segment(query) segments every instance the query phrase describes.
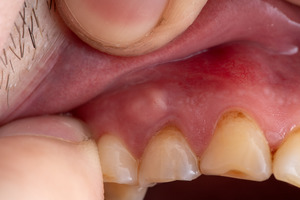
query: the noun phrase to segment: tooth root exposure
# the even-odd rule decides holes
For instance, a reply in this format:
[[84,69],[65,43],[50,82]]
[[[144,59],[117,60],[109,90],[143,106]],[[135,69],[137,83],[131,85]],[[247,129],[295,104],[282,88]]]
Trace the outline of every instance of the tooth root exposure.
[[208,147],[201,158],[200,165],[201,172],[204,174],[226,176],[230,177],[260,181],[268,179],[271,174],[271,155],[268,144],[262,132],[254,121],[244,114],[240,112],[231,112],[224,114],[218,123],[212,139]]

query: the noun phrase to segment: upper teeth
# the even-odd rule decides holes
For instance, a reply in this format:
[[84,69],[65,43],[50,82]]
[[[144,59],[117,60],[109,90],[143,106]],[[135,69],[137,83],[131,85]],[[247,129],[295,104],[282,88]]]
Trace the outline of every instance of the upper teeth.
[[105,196],[105,200],[142,200],[144,197],[147,191],[147,188],[145,188],[138,186],[126,185],[110,183],[106,183],[104,184]]
[[[101,164],[103,167],[104,182],[121,183],[135,186],[127,187],[116,184],[110,184],[106,183],[106,187],[110,187],[106,196],[110,196],[109,191],[125,193],[135,200],[143,199],[144,193],[137,195],[131,191],[141,190],[146,191],[145,187],[148,187],[156,183],[173,181],[178,180],[191,180],[197,178],[201,173],[211,175],[218,175],[251,180],[260,181],[268,179],[272,173],[272,155],[267,141],[257,123],[247,115],[241,112],[228,112],[221,117],[217,125],[211,141],[203,155],[198,159],[189,146],[182,133],[177,129],[173,127],[164,128],[155,136],[149,142],[140,161],[134,158],[121,141],[117,137],[110,135],[106,135],[101,138],[98,145],[99,147]],[[298,167],[300,162],[300,145],[300,131],[295,131],[280,148],[275,155],[273,170],[276,178],[290,183],[300,187],[300,167]]]
[[276,179],[284,181],[297,186],[300,187],[300,133],[300,129],[295,129],[297,130],[292,131],[286,140],[277,151],[274,156],[273,167],[274,177],[275,175]]
[[203,155],[201,161],[201,170],[203,174],[220,175],[251,180],[262,181],[268,179],[271,174],[271,155],[268,144],[262,132],[256,124],[255,122],[245,115],[239,112],[232,112],[225,115],[219,122],[217,126],[211,142],[206,151]]
[[177,180],[191,180],[197,178],[200,174],[198,167],[197,159],[195,155],[192,151],[182,135],[178,130],[168,128],[163,130],[156,136],[151,140],[147,147],[145,151],[141,162],[140,171],[140,176],[139,180],[141,185],[148,185],[152,183],[167,182]]
[[124,144],[120,139],[115,136],[111,135],[104,135],[98,142],[99,155],[102,161],[102,165],[103,178],[105,182],[110,182],[124,184],[137,184],[137,173],[138,165],[136,160],[127,149]]

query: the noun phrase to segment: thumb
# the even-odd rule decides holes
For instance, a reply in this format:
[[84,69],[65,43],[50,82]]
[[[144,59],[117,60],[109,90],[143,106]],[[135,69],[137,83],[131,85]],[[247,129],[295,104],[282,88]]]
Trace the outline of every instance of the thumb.
[[208,0],[125,0],[58,0],[57,3],[62,17],[72,30],[83,40],[93,47],[102,51],[117,55],[130,56],[144,54],[154,50],[164,45],[172,40],[189,27],[196,18],[203,7]]
[[0,128],[0,199],[6,200],[10,199],[15,200],[85,200],[104,200],[103,193],[103,185],[101,167],[96,143],[89,137],[88,131],[83,124],[74,119],[60,116],[45,116],[43,117],[28,118],[12,122]]

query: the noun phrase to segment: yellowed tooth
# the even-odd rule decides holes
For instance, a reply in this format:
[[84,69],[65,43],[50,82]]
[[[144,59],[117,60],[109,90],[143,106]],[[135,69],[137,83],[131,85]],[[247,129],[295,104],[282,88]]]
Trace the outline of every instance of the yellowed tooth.
[[105,200],[143,200],[145,195],[146,195],[147,189],[139,186],[126,185],[111,183],[105,183],[104,185],[105,195],[104,193]]
[[197,178],[200,174],[197,162],[198,162],[196,157],[185,140],[180,131],[174,128],[166,128],[153,138],[150,142],[145,150],[141,163],[140,168],[140,175],[139,180],[141,185],[149,185],[153,183],[166,182],[177,180],[191,180]]
[[289,183],[298,187],[300,187],[300,129],[298,128],[290,133],[290,134],[274,155],[273,166],[273,172],[276,179]]
[[261,181],[268,179],[271,174],[271,155],[268,144],[262,132],[256,123],[248,116],[240,112],[228,112],[219,121],[212,139],[208,147],[202,156],[200,163],[200,170],[203,174],[212,175],[218,175],[250,180]]
[[99,154],[101,162],[102,170],[103,174],[104,182],[110,182],[124,184],[137,184],[137,174],[138,164],[136,160],[128,150],[125,145],[118,137],[108,134],[106,134],[100,138],[98,144]]

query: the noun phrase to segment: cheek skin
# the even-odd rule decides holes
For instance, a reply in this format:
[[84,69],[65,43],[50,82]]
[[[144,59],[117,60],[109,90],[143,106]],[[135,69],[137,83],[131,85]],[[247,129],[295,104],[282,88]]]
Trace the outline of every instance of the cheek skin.
[[19,10],[20,10],[21,6],[22,6],[23,0],[1,0],[0,3],[0,30],[1,28],[0,35],[0,48],[1,50],[3,46],[5,41],[9,34]]
[[51,69],[65,39],[65,34],[66,28],[62,23],[58,14],[55,10],[55,5],[53,0],[50,6],[49,1],[43,0],[30,0],[20,1],[21,6],[17,6],[16,1],[11,1],[15,3],[12,7],[10,15],[14,14],[15,17],[8,17],[5,13],[1,13],[1,6],[8,5],[1,0],[0,7],[0,25],[3,18],[7,18],[6,24],[8,28],[5,29],[7,33],[1,31],[4,29],[0,26],[0,41],[4,44],[0,48],[0,121],[7,118],[14,109],[26,99],[26,95],[33,92],[33,91],[43,78]]

